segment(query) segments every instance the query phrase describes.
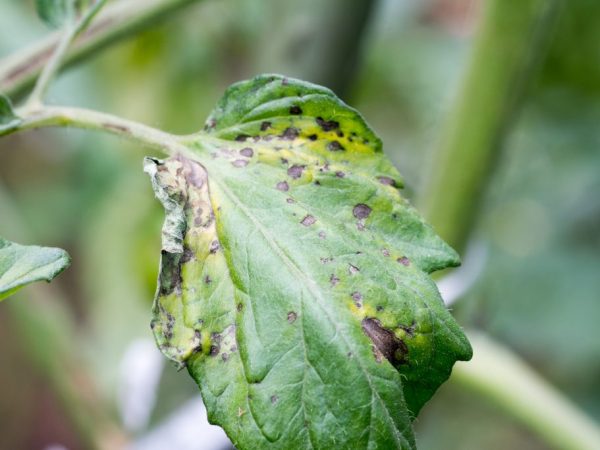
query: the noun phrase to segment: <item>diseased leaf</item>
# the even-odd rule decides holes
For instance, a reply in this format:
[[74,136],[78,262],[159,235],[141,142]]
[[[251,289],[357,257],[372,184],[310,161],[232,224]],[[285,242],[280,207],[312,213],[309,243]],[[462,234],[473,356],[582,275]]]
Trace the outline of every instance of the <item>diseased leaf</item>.
[[425,402],[448,376],[455,361],[470,359],[472,350],[462,331],[445,308],[429,272],[458,264],[458,255],[442,241],[399,193],[402,179],[381,150],[381,142],[357,112],[343,103],[328,89],[275,75],[265,75],[230,87],[201,132],[189,141],[190,153],[165,161],[145,160],[157,195],[167,210],[159,285],[154,306],[153,328],[159,346],[168,357],[186,366],[200,387],[211,421],[222,426],[238,449],[339,448],[415,448],[411,422]]
[[21,124],[22,119],[17,116],[13,109],[10,99],[4,95],[0,94],[0,136],[9,132],[13,130]]
[[75,12],[76,0],[36,0],[36,7],[39,17],[47,24],[53,27],[60,27],[74,16]]
[[44,280],[49,282],[64,270],[70,263],[70,257],[63,249],[34,246],[25,246],[10,242],[0,237],[0,301],[8,297],[24,286],[32,282]]

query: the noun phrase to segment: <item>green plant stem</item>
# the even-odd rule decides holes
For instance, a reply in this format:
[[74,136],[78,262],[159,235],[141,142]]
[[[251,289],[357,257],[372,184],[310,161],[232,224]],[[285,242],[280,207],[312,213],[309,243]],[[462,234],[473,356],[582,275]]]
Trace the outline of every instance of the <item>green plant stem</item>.
[[455,106],[449,113],[440,144],[434,154],[418,200],[420,209],[439,234],[456,249],[463,249],[470,233],[486,183],[510,125],[516,117],[523,99],[525,90],[552,34],[554,19],[559,8],[560,0],[491,0],[482,3],[483,13],[471,56]]
[[74,19],[68,23],[63,31],[63,34],[52,55],[44,67],[25,106],[26,109],[35,109],[39,107],[48,88],[50,83],[58,71],[65,55],[72,43],[81,32],[89,25],[91,21],[104,5],[107,0],[98,0],[78,19]]
[[150,148],[158,149],[170,155],[180,152],[185,153],[189,151],[176,136],[143,124],[108,114],[91,110],[79,108],[46,106],[34,111],[22,115],[23,121],[13,132],[50,127],[68,127],[102,131],[122,137]]
[[590,450],[600,448],[600,431],[593,421],[585,415],[569,400],[537,374],[512,352],[480,333],[469,331],[468,336],[474,350],[474,357],[469,363],[458,362],[453,369],[452,380],[470,390],[477,390],[485,397],[492,399],[507,412],[519,419],[554,448],[568,450]]
[[[419,203],[425,215],[444,239],[458,249],[463,249],[470,235],[482,195],[503,142],[522,104],[525,88],[532,77],[548,42],[560,0],[525,0],[521,1],[491,0],[484,3],[483,16],[456,106],[449,114],[445,132],[432,160],[433,164],[421,192]],[[467,363],[457,363],[450,381],[459,383],[466,389],[475,390],[501,407],[512,416],[518,419],[552,447],[562,449],[590,450],[598,447],[600,433],[596,425],[561,394],[538,375],[522,360],[507,348],[480,334],[470,333],[469,337],[474,349],[474,359]]]
[[[129,36],[155,22],[165,19],[178,10],[199,0],[121,0],[109,5],[100,12],[94,21],[67,51],[64,56],[62,68],[91,55],[112,43]],[[0,92],[10,96],[14,100],[23,95],[35,81],[61,40],[61,33],[57,32],[43,39],[0,60]]]

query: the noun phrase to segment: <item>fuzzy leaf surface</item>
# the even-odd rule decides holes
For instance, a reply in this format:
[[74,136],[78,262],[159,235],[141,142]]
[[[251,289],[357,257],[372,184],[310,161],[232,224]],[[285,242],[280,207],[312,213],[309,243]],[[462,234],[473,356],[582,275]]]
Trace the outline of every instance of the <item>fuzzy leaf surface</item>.
[[150,173],[156,193],[168,212],[163,232],[163,253],[152,326],[159,346],[168,357],[186,366],[200,387],[211,421],[222,426],[238,449],[335,448],[371,449],[380,448],[415,449],[411,420],[449,374],[455,361],[470,359],[471,348],[462,331],[445,308],[429,272],[458,264],[458,255],[441,240],[400,194],[401,177],[381,150],[381,142],[357,111],[344,104],[329,89],[275,75],[264,75],[229,87],[202,131],[188,141],[190,153],[166,161],[146,160],[146,171]]
[[49,282],[64,270],[70,263],[70,257],[63,249],[34,246],[24,246],[6,240],[0,237],[0,301],[11,295],[24,286],[33,282],[44,280]]

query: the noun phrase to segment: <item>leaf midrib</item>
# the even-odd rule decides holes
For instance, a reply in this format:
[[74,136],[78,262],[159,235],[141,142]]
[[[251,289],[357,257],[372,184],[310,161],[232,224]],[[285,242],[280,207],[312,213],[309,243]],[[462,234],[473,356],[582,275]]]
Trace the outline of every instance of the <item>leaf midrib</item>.
[[[315,290],[316,282],[304,274],[294,263],[277,242],[271,234],[254,215],[250,212],[239,198],[229,190],[222,180],[215,176],[213,171],[212,180],[235,204],[254,225],[261,233],[273,251],[281,260],[289,270],[299,278],[305,281],[308,290],[315,299],[320,308],[326,315],[332,325],[336,323],[329,310],[322,304],[323,299],[318,290]],[[378,399],[394,432],[394,438],[399,445],[407,444],[407,448],[411,448],[408,441],[397,428],[385,403],[381,398],[374,387],[371,379],[371,375],[366,369],[359,358],[357,358],[358,364],[364,377],[367,381],[372,394]],[[349,343],[344,333],[340,332],[342,338],[347,349],[355,350]],[[372,423],[372,414],[369,422]]]

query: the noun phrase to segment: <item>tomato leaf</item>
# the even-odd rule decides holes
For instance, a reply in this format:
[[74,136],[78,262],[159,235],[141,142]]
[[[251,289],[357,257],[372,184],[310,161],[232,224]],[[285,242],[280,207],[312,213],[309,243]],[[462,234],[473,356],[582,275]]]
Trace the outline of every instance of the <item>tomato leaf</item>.
[[187,368],[200,387],[211,421],[222,426],[238,449],[270,448],[415,448],[411,422],[426,401],[449,375],[454,362],[471,358],[471,348],[462,331],[446,309],[428,273],[460,263],[457,254],[442,241],[400,194],[401,177],[381,150],[381,142],[359,113],[345,104],[326,88],[275,75],[264,75],[229,87],[202,131],[188,140],[189,152],[166,161],[145,160],[156,194],[166,209],[161,267],[152,323],[158,345],[168,357]]
[[48,25],[52,27],[59,27],[74,17],[76,8],[76,0],[36,0],[36,7],[39,17]]
[[70,258],[64,250],[56,248],[51,248],[35,246],[24,246],[6,240],[0,237],[0,301],[8,297],[24,286],[33,282],[44,280],[49,282],[64,270],[70,263]]

